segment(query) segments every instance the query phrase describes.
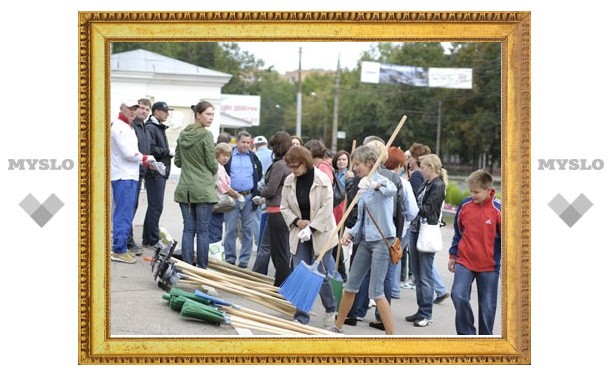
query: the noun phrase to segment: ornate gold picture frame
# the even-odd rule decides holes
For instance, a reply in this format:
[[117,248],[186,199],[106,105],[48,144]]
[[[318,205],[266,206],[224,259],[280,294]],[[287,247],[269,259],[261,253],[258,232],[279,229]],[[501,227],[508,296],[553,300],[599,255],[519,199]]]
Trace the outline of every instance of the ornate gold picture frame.
[[[247,12],[80,12],[79,17],[79,313],[79,364],[131,364],[135,363],[190,364],[356,364],[529,364],[531,357],[530,335],[530,12],[353,12],[349,11],[333,12]],[[109,326],[109,213],[110,195],[109,136],[107,121],[110,117],[109,64],[111,42],[136,41],[336,41],[474,41],[499,42],[502,46],[502,88],[503,236],[502,302],[499,313],[502,318],[501,338],[455,337],[433,338],[351,338],[349,342],[342,338],[194,338],[110,337]]]

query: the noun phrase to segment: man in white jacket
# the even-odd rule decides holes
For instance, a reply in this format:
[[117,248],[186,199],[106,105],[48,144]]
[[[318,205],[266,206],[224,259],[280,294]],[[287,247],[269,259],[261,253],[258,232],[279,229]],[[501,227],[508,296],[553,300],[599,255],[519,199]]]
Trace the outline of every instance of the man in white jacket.
[[140,164],[148,165],[156,160],[150,155],[144,155],[139,152],[137,136],[131,124],[135,117],[139,105],[137,101],[130,100],[121,102],[119,117],[111,124],[111,183],[114,206],[114,210],[112,218],[113,235],[111,257],[112,261],[127,263],[135,263],[136,259],[132,253],[128,252],[127,243],[134,215],[135,202],[139,179],[139,168]]

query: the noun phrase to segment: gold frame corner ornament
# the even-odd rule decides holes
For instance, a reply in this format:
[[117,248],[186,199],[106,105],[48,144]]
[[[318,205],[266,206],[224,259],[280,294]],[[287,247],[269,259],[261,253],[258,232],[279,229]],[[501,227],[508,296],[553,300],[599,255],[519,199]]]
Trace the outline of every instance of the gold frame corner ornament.
[[[498,12],[484,11],[462,12],[390,11],[380,12],[358,11],[245,11],[139,12],[79,12],[79,334],[79,364],[229,364],[527,364],[531,363],[530,250],[530,91],[530,12]],[[274,339],[234,339],[130,338],[112,339],[109,335],[109,265],[106,258],[109,205],[109,146],[106,122],[109,118],[109,75],[110,43],[124,41],[222,41],[481,41],[502,43],[502,146],[504,219],[501,317],[502,315],[502,338],[462,338],[454,337],[423,339],[380,338],[355,339],[348,343],[341,338],[305,339],[300,338]]]

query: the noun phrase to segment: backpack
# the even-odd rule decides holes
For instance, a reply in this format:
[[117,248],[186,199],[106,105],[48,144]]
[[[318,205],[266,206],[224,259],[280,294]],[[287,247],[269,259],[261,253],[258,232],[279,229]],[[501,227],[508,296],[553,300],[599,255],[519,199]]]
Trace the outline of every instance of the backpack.
[[333,206],[334,208],[344,201],[345,197],[345,187],[340,181],[335,171],[334,170],[333,189]]

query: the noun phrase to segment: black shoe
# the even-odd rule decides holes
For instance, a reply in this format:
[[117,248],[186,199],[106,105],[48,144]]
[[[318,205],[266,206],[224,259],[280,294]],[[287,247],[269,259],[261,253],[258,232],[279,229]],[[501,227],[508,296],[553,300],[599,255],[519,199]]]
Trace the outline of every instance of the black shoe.
[[345,325],[356,326],[358,320],[355,318],[346,318],[344,321],[344,323]]
[[450,293],[447,292],[441,296],[437,297],[433,302],[435,304],[439,304],[443,302],[446,299],[450,297]]
[[143,249],[140,247],[136,245],[130,245],[132,246],[128,246],[128,250],[134,254],[136,256],[141,256],[143,253]]
[[151,244],[143,243],[143,248],[145,248],[155,251],[157,250],[157,245],[155,244]]
[[247,268],[247,264],[239,264],[238,267],[241,268]]
[[405,320],[409,322],[414,322],[421,318],[418,314],[419,313],[414,313],[416,314],[410,315],[405,317]]
[[380,330],[384,331],[385,329],[385,327],[383,323],[381,322],[370,322],[369,325],[371,327]]

